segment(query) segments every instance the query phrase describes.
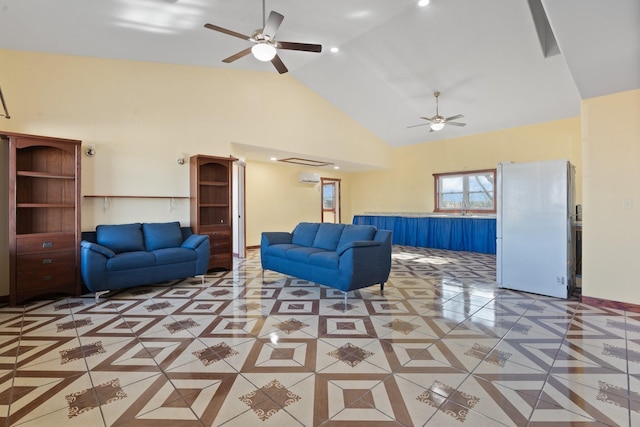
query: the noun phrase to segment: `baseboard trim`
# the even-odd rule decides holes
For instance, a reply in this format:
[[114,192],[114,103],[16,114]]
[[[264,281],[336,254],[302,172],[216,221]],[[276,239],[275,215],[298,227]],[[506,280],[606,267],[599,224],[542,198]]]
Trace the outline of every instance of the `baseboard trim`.
[[248,246],[245,248],[250,249],[260,249],[260,245],[256,245],[252,246]]
[[581,303],[592,305],[598,307],[603,307],[616,309],[629,311],[633,312],[640,313],[640,305],[598,298],[585,296],[583,295],[580,299]]

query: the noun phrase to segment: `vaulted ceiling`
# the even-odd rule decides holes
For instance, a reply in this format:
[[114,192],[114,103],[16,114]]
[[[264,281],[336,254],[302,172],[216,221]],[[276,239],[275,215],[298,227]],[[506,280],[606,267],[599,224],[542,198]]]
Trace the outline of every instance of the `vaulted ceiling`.
[[[266,13],[274,9],[285,16],[277,35],[278,40],[323,44],[323,53],[280,51],[279,55],[295,78],[394,147],[579,116],[581,99],[640,88],[640,0],[433,0],[423,8],[414,0],[266,0]],[[272,64],[261,62],[249,55],[228,65],[220,60],[250,46],[250,42],[203,28],[206,22],[249,35],[263,24],[261,0],[0,0],[0,48],[122,59],[276,72]],[[445,127],[443,131],[429,132],[429,126],[407,127],[424,122],[419,117],[435,115],[434,91],[440,91],[440,113],[445,116],[463,114],[466,127]]]

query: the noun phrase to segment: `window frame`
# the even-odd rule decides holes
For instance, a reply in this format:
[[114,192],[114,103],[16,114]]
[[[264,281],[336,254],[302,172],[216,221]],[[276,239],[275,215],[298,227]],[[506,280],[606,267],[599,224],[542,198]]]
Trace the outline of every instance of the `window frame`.
[[[455,176],[466,176],[485,175],[490,172],[493,176],[493,205],[492,209],[464,209],[464,213],[491,214],[495,214],[497,206],[497,169],[493,168],[494,169],[486,169],[467,171],[461,171],[441,173],[433,173],[434,183],[434,212],[439,213],[456,213],[463,214],[463,208],[444,208],[440,206],[440,179]],[[463,188],[463,199],[468,201],[468,188]]]

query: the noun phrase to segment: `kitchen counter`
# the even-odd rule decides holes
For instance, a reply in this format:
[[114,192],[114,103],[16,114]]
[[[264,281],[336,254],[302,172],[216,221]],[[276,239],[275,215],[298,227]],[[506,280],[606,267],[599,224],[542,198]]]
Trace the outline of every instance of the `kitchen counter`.
[[481,214],[477,213],[461,214],[456,213],[456,214],[443,213],[431,212],[365,212],[362,216],[391,216],[413,218],[463,218],[486,219],[496,219],[496,214]]
[[393,230],[393,244],[451,250],[476,252],[496,254],[496,220],[495,215],[455,215],[431,213],[373,212],[367,212],[363,215],[354,215],[353,224],[372,225],[380,229]]

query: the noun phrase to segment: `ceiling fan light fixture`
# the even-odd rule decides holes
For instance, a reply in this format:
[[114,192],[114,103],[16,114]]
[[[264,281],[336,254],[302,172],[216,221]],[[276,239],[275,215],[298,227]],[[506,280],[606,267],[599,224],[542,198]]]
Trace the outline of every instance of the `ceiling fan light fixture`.
[[251,51],[255,58],[261,61],[266,62],[271,61],[275,57],[277,52],[274,46],[266,42],[259,42],[252,47]]
[[430,126],[432,131],[437,131],[441,130],[445,127],[445,123],[441,122],[435,122],[437,123],[432,123]]

